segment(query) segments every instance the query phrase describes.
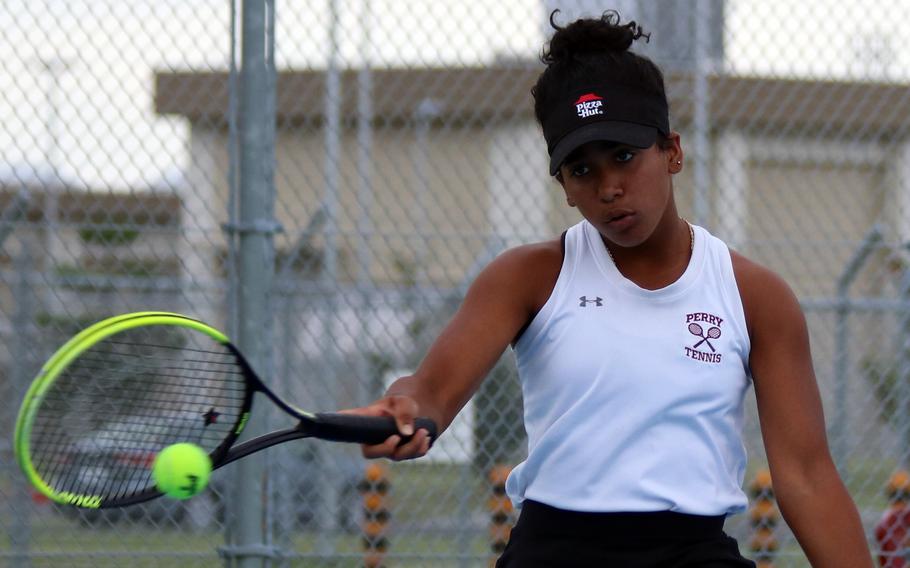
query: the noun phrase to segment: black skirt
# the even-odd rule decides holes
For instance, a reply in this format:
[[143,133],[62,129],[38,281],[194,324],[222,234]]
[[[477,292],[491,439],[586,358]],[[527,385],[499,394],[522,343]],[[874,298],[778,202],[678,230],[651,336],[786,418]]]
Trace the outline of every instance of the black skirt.
[[536,502],[525,500],[519,518],[511,533],[508,545],[496,564],[496,568],[572,568],[576,567],[657,568],[754,568],[755,564],[741,556],[736,541],[723,532],[724,516],[702,516],[670,512],[636,513],[594,513],[567,511]]

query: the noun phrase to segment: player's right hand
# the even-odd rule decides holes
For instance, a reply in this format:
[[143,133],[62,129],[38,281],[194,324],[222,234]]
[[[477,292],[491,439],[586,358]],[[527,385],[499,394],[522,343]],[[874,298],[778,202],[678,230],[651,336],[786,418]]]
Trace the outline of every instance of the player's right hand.
[[390,395],[381,398],[366,406],[339,411],[343,413],[370,416],[391,416],[395,421],[400,434],[391,436],[382,443],[374,445],[361,445],[362,456],[369,459],[386,458],[399,461],[421,457],[429,451],[431,441],[428,431],[422,428],[414,432],[414,420],[419,414],[419,405],[412,397],[401,395]]

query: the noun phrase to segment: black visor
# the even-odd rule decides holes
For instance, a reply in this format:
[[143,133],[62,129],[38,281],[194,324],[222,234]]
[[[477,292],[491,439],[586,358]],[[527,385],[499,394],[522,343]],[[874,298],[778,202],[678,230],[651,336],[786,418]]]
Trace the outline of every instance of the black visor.
[[589,142],[598,141],[616,142],[639,148],[648,148],[656,142],[658,133],[669,134],[668,106],[666,100],[657,95],[642,92],[629,86],[604,84],[595,86],[566,90],[549,106],[550,111],[543,121],[543,131],[550,157],[550,175],[555,175],[568,155],[577,148]]

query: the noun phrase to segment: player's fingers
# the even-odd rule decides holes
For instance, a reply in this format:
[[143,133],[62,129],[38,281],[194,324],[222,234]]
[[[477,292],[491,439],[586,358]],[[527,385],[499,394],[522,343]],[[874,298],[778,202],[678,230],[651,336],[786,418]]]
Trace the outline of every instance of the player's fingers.
[[346,409],[337,411],[342,414],[353,414],[369,416],[389,416],[393,418],[400,435],[390,437],[381,444],[371,445],[361,445],[361,452],[364,457],[369,459],[385,457],[398,460],[418,457],[426,452],[421,452],[421,446],[413,443],[414,435],[414,422],[418,413],[419,406],[415,400],[410,397],[401,395],[392,395],[384,397],[365,407]]
[[368,459],[372,459],[386,457],[391,457],[395,452],[401,441],[401,437],[397,435],[392,435],[381,444],[371,445],[361,445],[361,451],[363,456]]
[[413,399],[406,396],[393,395],[387,398],[392,416],[394,417],[398,429],[401,434],[406,437],[414,435],[414,424],[418,411],[418,403]]
[[420,429],[411,439],[398,446],[390,457],[394,460],[398,461],[417,458],[425,454],[424,446],[428,437],[426,430]]
[[384,406],[377,404],[372,404],[364,407],[362,407],[338,410],[338,414],[360,415],[369,416],[386,416],[390,414]]

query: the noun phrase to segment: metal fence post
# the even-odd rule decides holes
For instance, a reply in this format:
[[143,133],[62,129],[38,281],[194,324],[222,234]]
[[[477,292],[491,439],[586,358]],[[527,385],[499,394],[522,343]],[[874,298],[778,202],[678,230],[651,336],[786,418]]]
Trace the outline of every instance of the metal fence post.
[[899,430],[901,445],[900,463],[903,468],[910,468],[910,416],[907,415],[910,411],[910,268],[905,268],[900,280],[900,297],[901,307],[899,311],[899,348],[897,364],[898,390],[896,394],[898,398],[898,410]]
[[695,223],[704,226],[709,226],[711,213],[709,202],[711,180],[709,174],[710,147],[709,138],[711,117],[710,116],[710,100],[709,75],[713,69],[713,63],[709,60],[708,47],[708,30],[705,29],[709,12],[706,0],[696,0],[695,9],[696,16],[695,31],[695,58],[693,94],[694,114],[693,119],[694,171],[694,193],[693,214]]
[[[335,404],[335,381],[338,370],[339,356],[337,345],[339,304],[336,294],[339,278],[341,199],[342,116],[341,112],[342,86],[339,65],[339,47],[340,8],[338,0],[330,0],[328,4],[329,14],[327,66],[323,106],[324,117],[324,182],[323,205],[325,213],[324,232],[324,265],[320,280],[320,300],[322,307],[317,311],[324,327],[320,343],[321,378],[325,383],[312,385],[315,404],[320,408],[333,408]],[[337,471],[331,448],[325,444],[318,444],[313,447],[318,500],[315,513],[318,530],[316,549],[321,556],[332,557],[337,553],[334,537],[338,524],[339,493],[336,482]]]
[[[268,367],[269,347],[265,331],[270,328],[269,302],[274,270],[274,251],[273,234],[279,229],[274,217],[274,177],[275,68],[271,55],[274,43],[273,4],[267,0],[243,0],[241,10],[241,65],[239,87],[239,174],[238,223],[227,230],[238,239],[238,267],[237,342],[255,368],[264,370]],[[269,557],[277,556],[270,546],[266,517],[268,505],[263,488],[266,473],[262,456],[238,461],[233,499],[235,513],[231,519],[232,546],[225,548],[225,555],[241,568],[265,567],[271,564]],[[264,430],[265,418],[254,413],[246,428],[246,436],[254,435]]]
[[[16,307],[13,316],[13,325],[17,332],[13,334],[13,351],[19,355],[13,359],[11,371],[11,388],[9,392],[17,403],[23,398],[29,384],[28,369],[30,336],[34,314],[30,277],[32,272],[29,266],[30,250],[27,242],[23,240],[22,248],[16,256],[14,261],[17,275],[15,290]],[[10,558],[12,566],[27,568],[31,566],[31,507],[29,501],[29,485],[19,472],[14,459],[9,459],[9,468],[10,478],[15,480],[12,489],[11,507],[8,531],[12,554]],[[14,412],[11,419],[15,422],[16,416]]]
[[835,388],[835,413],[832,425],[833,458],[837,467],[843,471],[847,452],[847,428],[848,412],[847,385],[849,378],[848,368],[849,362],[849,339],[848,320],[850,311],[849,300],[849,288],[869,256],[882,239],[882,228],[876,224],[868,231],[860,245],[848,262],[837,281],[837,298],[835,336],[836,345],[834,365]]

